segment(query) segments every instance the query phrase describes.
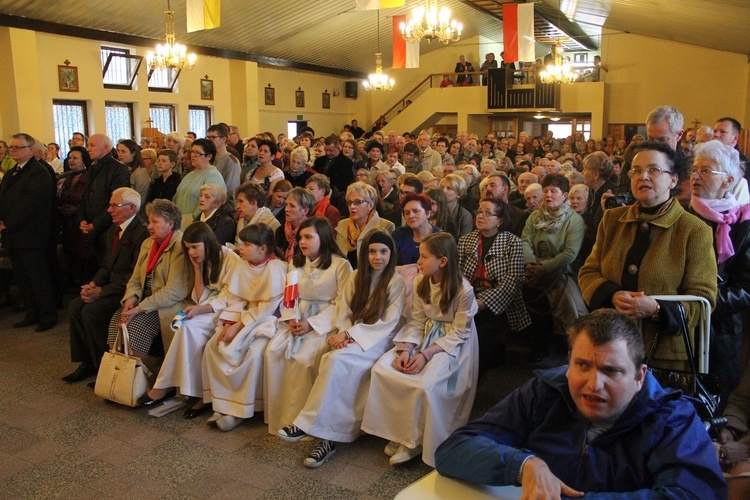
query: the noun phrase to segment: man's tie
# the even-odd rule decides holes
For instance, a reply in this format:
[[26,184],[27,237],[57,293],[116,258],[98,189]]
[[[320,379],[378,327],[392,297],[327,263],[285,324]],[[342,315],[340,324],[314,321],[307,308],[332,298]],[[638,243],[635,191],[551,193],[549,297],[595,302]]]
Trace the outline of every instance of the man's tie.
[[114,256],[116,252],[119,245],[120,237],[120,233],[122,232],[122,228],[118,225],[115,231],[112,247],[112,255]]

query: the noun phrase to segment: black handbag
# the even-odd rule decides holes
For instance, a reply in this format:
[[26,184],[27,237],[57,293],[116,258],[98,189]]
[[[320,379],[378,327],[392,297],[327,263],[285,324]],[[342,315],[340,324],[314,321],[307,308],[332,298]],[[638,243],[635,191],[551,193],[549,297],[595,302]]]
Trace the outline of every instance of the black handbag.
[[651,364],[661,334],[658,330],[651,347],[646,363],[653,375],[662,387],[678,389],[688,398],[695,408],[702,421],[710,421],[719,416],[718,411],[720,404],[720,396],[718,378],[713,374],[698,373],[692,348],[689,339],[686,315],[683,304],[677,303],[680,316],[682,336],[687,354],[690,371],[673,370],[655,367]]

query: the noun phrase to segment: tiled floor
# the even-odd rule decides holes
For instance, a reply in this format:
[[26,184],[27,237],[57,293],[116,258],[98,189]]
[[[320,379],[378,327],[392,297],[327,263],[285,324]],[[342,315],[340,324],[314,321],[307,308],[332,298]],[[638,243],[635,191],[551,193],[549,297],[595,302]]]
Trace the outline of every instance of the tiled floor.
[[[391,467],[382,450],[386,442],[376,437],[364,436],[354,443],[339,445],[330,463],[317,470],[306,469],[301,462],[314,444],[308,441],[290,445],[268,434],[261,415],[245,422],[232,432],[225,433],[205,425],[206,416],[188,422],[179,410],[162,418],[150,417],[144,409],[133,409],[102,401],[84,383],[66,384],[59,379],[76,367],[69,360],[67,313],[62,312],[60,325],[49,332],[36,333],[33,327],[14,329],[10,325],[23,317],[5,308],[0,311],[0,498],[294,498],[393,498],[399,491],[432,470],[417,459],[398,467]],[[476,417],[531,374],[524,354],[512,355],[505,367],[490,373],[480,386],[474,409]]]

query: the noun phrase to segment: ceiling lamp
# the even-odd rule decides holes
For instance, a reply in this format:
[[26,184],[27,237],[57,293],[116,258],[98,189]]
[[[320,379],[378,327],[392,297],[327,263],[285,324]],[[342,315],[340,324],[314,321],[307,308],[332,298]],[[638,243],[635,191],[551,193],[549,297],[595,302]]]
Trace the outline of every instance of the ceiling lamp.
[[570,63],[571,62],[563,60],[563,46],[558,42],[553,46],[554,58],[554,65],[548,65],[545,70],[540,71],[540,81],[545,84],[562,83],[572,83],[579,77],[578,73],[572,70]]
[[368,80],[363,81],[363,85],[366,90],[372,90],[376,91],[381,90],[389,90],[393,89],[395,82],[393,78],[389,78],[388,75],[382,72],[382,54],[379,50],[380,32],[379,9],[378,10],[378,23],[377,48],[378,52],[376,52],[376,68],[375,73],[368,75]]
[[434,38],[445,44],[458,41],[460,38],[463,27],[462,23],[450,19],[451,14],[448,8],[442,7],[438,14],[437,0],[425,0],[426,6],[416,7],[412,12],[412,18],[408,20],[408,24],[400,23],[400,29],[402,38],[408,42],[413,43],[426,39],[429,44]]
[[175,41],[173,12],[170,6],[170,0],[167,0],[168,7],[165,12],[166,16],[165,26],[166,28],[166,44],[157,44],[156,52],[150,51],[147,54],[146,60],[149,70],[180,69],[193,69],[195,65],[196,55],[192,53],[187,55],[186,46],[179,44]]

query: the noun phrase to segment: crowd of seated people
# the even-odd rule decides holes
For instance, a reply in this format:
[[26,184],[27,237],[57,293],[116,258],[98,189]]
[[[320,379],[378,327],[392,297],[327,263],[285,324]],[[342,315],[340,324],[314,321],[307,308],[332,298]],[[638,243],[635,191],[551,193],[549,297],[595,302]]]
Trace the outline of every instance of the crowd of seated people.
[[[122,140],[116,145],[105,135],[74,136],[61,173],[45,166],[43,149],[24,133],[13,137],[8,154],[14,159],[0,186],[0,224],[27,315],[17,326],[47,327],[55,318],[48,309],[58,281],[82,287],[70,307],[71,359],[80,365],[63,380],[74,383],[95,375],[101,355],[113,344],[120,324],[129,326],[133,352],[151,369],[153,388],[140,401],[148,407],[176,391],[192,398],[186,419],[210,412],[208,423],[227,432],[262,410],[271,433],[291,442],[313,436],[320,441],[304,463],[310,468],[325,464],[335,452],[335,442],[351,442],[363,431],[385,438],[392,465],[420,456],[432,466],[438,444],[466,422],[469,413],[455,408],[471,408],[478,381],[488,370],[502,363],[510,336],[532,338],[532,364],[545,369],[565,363],[569,326],[596,309],[609,308],[642,322],[644,344],[650,348],[655,330],[679,331],[679,313],[673,304],[652,296],[687,293],[707,298],[713,307],[710,370],[720,376],[725,398],[738,385],[742,373],[740,313],[750,304],[750,245],[744,158],[736,150],[732,118],[718,120],[716,139],[690,146],[690,158],[680,146],[682,118],[674,108],[659,107],[646,120],[648,138],[588,140],[579,132],[557,140],[549,130],[537,137],[523,131],[516,137],[472,134],[403,134],[380,129],[366,134],[353,123],[338,135],[319,137],[309,127],[292,139],[265,132],[242,140],[236,127],[216,123],[202,139],[168,134],[164,148],[142,150],[136,141]],[[14,182],[16,163],[30,166],[46,183],[47,237],[35,247],[47,265],[32,270],[19,253],[16,213],[25,186]],[[663,365],[684,369],[684,352],[669,338],[653,357]],[[65,256],[64,273],[49,259],[59,231]],[[332,386],[341,373],[352,373],[355,394]],[[49,290],[23,284],[23,277],[47,273]],[[291,302],[284,297],[284,285],[294,279],[300,296]],[[698,310],[685,306],[691,340]],[[175,312],[188,313],[176,332],[169,326]],[[403,389],[406,400],[393,406],[386,395]],[[347,405],[356,407],[355,414],[345,417]]]

